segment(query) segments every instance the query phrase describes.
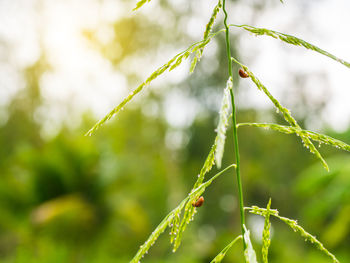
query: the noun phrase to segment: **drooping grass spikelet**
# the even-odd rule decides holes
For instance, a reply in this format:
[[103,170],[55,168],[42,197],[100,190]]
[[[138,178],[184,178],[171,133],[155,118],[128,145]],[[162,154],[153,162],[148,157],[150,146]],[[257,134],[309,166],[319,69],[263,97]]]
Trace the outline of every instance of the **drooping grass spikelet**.
[[[176,230],[176,235],[171,241],[172,244],[174,244],[173,249],[174,253],[180,245],[181,243],[182,235],[190,221],[193,220],[194,216],[196,212],[196,208],[192,206],[192,203],[198,198],[199,198],[201,193],[196,193],[198,194],[194,196],[193,195],[191,200],[188,200],[185,206],[185,211],[183,217]],[[209,172],[214,164],[215,160],[215,153],[217,145],[215,139],[215,141],[210,151],[194,185],[192,189],[190,194],[201,185],[205,177],[205,174]]]
[[297,46],[301,46],[307,49],[312,50],[328,57],[344,65],[349,68],[350,68],[350,63],[344,60],[339,58],[332,54],[320,48],[301,39],[294,36],[282,33],[272,30],[264,28],[259,28],[248,25],[229,25],[232,26],[239,27],[244,29],[256,35],[266,35],[290,44]]
[[132,10],[134,11],[138,9],[148,2],[152,1],[150,0],[141,0],[137,2],[136,7]]
[[148,251],[158,238],[160,234],[161,234],[165,231],[168,226],[172,228],[173,223],[175,217],[175,222],[181,212],[182,209],[186,203],[187,199],[185,199],[173,210],[168,214],[152,233],[144,244],[140,246],[140,248],[134,257],[130,262],[131,263],[139,263],[140,261]]
[[229,113],[230,101],[230,90],[232,90],[233,84],[231,76],[227,81],[226,87],[224,90],[224,95],[221,104],[220,114],[219,118],[219,122],[216,130],[217,134],[216,139],[216,144],[215,159],[217,167],[219,168],[221,167],[221,163],[224,151],[224,147],[226,138],[226,131],[228,124]]
[[[175,252],[181,243],[182,235],[190,221],[193,220],[196,211],[195,207],[192,206],[192,203],[199,197],[202,192],[198,193],[196,194],[198,195],[192,196],[192,200],[188,200],[185,206],[185,211],[183,217],[177,227],[175,231],[172,231],[177,234],[171,239],[171,243],[174,244],[173,251]],[[208,155],[193,187],[190,194],[189,195],[195,191],[202,183],[204,180],[206,172],[207,174],[211,169],[215,162],[215,153],[217,145],[215,139],[215,141]]]
[[[228,169],[235,166],[236,165],[231,165],[214,176],[209,180],[203,184],[199,183],[201,180],[203,180],[199,177],[192,190],[189,195],[189,198],[185,206],[184,213],[183,217],[179,226],[177,230],[176,231],[177,235],[174,239],[173,246],[173,253],[177,250],[181,243],[183,233],[187,227],[187,226],[194,218],[194,216],[197,211],[196,207],[191,206],[202,194],[205,190],[207,186],[209,186],[214,179]],[[211,151],[205,163],[209,160],[212,167],[213,160],[211,156],[213,156],[213,155],[212,151]],[[199,184],[198,188],[196,185]],[[203,186],[202,190],[200,187]],[[203,177],[204,179],[204,174]]]
[[262,237],[262,253],[263,263],[268,263],[268,250],[271,242],[270,237],[270,232],[271,224],[269,218],[270,220],[270,213],[271,199],[270,197],[266,210],[266,214],[265,219],[263,232]]
[[[211,16],[208,23],[207,23],[205,31],[203,36],[203,40],[207,39],[209,36],[213,27],[215,20],[222,6],[222,0],[219,0],[217,4],[214,8]],[[201,59],[203,53],[204,47],[202,48],[196,52],[196,54],[193,59],[191,63],[190,69],[190,73],[193,73],[194,70],[198,61]]]
[[340,263],[339,262],[334,255],[327,250],[321,242],[316,239],[316,237],[305,231],[302,227],[298,225],[296,220],[292,220],[288,218],[279,216],[278,218],[281,220],[293,229],[293,231],[298,233],[303,237],[305,238],[305,241],[308,241],[313,244],[320,250],[330,257],[332,258],[333,262],[338,263]]
[[[280,216],[277,210],[275,209],[269,209],[269,214],[275,217],[276,217],[285,223],[290,227],[291,227],[293,231],[298,233],[303,237],[304,237],[305,241],[308,241],[313,244],[321,251],[332,259],[334,263],[339,263],[339,262],[334,255],[327,250],[324,246],[317,238],[306,231],[305,230],[305,229],[298,225],[296,220],[294,220],[284,217]],[[246,207],[245,209],[249,210],[249,212],[255,214],[260,215],[265,217],[268,214],[267,209],[256,207],[258,206],[254,206],[250,207]]]
[[217,263],[222,262],[222,260],[225,256],[227,252],[238,240],[242,239],[242,236],[240,235],[237,237],[221,251],[211,262],[212,263]]
[[248,230],[247,229],[245,225],[243,225],[244,229],[244,237],[243,235],[244,241],[247,247],[246,248],[244,251],[244,255],[246,263],[257,263],[256,254],[251,242],[250,237],[250,231]]
[[182,211],[185,206],[190,202],[194,200],[197,196],[201,195],[210,184],[221,175],[229,169],[237,165],[233,164],[222,170],[204,183],[200,184],[197,188],[192,190],[190,194],[183,200],[182,200],[180,204],[167,215],[152,233],[144,244],[140,248],[134,257],[129,263],[139,263],[143,256],[148,253],[148,251],[158,238],[160,234],[161,234],[165,231],[168,226],[172,230],[170,231],[171,239],[170,237],[171,242],[176,241],[179,233],[179,224]]
[[266,128],[280,132],[286,134],[293,134],[304,135],[310,138],[311,140],[319,142],[319,146],[323,143],[334,147],[340,149],[350,152],[350,146],[346,143],[323,134],[321,134],[307,130],[304,130],[297,128],[289,126],[285,126],[276,124],[262,123],[241,123],[236,126],[238,127],[245,126],[249,126]]
[[[257,88],[265,93],[265,94],[271,101],[279,112],[281,112],[285,120],[291,125],[296,128],[301,129],[294,118],[292,116],[289,110],[281,105],[279,101],[272,96],[272,95],[256,76],[249,70],[247,66],[244,65],[240,62],[234,58],[231,60],[240,65],[249,76],[249,77],[257,87]],[[329,168],[326,162],[313,144],[307,136],[303,134],[300,135],[304,146],[319,159],[326,170],[329,171]]]
[[144,87],[148,86],[151,82],[162,74],[167,70],[171,71],[177,67],[182,63],[184,59],[187,59],[190,54],[196,52],[200,49],[206,46],[214,36],[215,36],[222,31],[217,32],[209,35],[207,39],[197,42],[193,44],[188,48],[184,51],[177,54],[165,64],[152,73],[148,78],[133,91],[116,107],[112,110],[104,117],[93,126],[85,135],[90,136],[100,127],[109,120],[123,108],[129,101],[133,99],[133,97],[143,90]]

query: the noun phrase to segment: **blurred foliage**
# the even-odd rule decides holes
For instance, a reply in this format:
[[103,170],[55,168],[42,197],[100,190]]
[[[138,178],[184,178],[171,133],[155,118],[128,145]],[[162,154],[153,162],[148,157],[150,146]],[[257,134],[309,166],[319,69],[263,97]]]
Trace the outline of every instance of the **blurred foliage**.
[[[164,111],[161,96],[151,93],[143,99],[142,104],[134,104],[105,126],[94,137],[83,137],[84,133],[95,121],[86,113],[80,126],[73,128],[63,126],[56,136],[49,138],[41,136],[41,124],[35,118],[35,112],[42,102],[39,85],[41,75],[50,68],[43,55],[34,65],[22,72],[27,84],[23,91],[19,92],[7,109],[8,119],[0,127],[0,262],[128,262],[140,246],[167,213],[184,198],[195,180],[214,139],[218,105],[210,98],[224,87],[226,73],[221,70],[222,66],[215,68],[208,78],[206,65],[211,64],[211,58],[203,58],[195,73],[175,88],[189,91],[189,95],[203,104],[203,110],[189,127],[178,129],[170,126],[161,113],[151,116],[144,113],[146,103],[157,103],[160,112]],[[295,219],[308,231],[319,236],[321,240],[343,262],[350,261],[349,247],[350,243],[350,176],[349,155],[324,146],[320,150],[325,153],[332,172],[327,174],[296,137],[258,129],[244,127],[239,130],[245,204],[266,207],[267,200],[272,197],[272,208],[278,208],[280,214]],[[232,174],[227,174],[215,182],[205,193],[205,204],[200,208],[195,220],[185,233],[183,244],[175,255],[171,251],[167,233],[163,234],[143,262],[208,262],[240,232],[236,195],[236,184]],[[83,32],[116,67],[127,57],[137,53],[152,50],[165,43],[180,40],[186,42],[192,40],[175,30],[170,33],[142,17],[116,21],[115,30],[122,33],[110,43],[104,46],[96,42],[91,32]],[[272,220],[273,235],[269,254],[271,262],[330,262],[324,256],[279,222]],[[239,121],[246,122],[272,118],[272,111],[239,110]],[[260,220],[254,216],[248,216],[248,227],[253,229],[252,233],[255,249],[261,250],[260,237],[256,235]],[[241,248],[237,245],[227,253],[226,262],[243,262]],[[231,150],[232,138],[228,136],[223,166],[232,163],[233,155]],[[170,147],[174,132],[187,139],[177,147]],[[331,136],[350,142],[350,130],[340,135],[328,130]],[[162,7],[174,13],[175,25],[181,17],[164,1]],[[217,56],[219,61],[225,61],[223,47],[218,47]],[[124,52],[117,55],[112,51],[117,41]],[[133,83],[139,77],[125,72]],[[189,9],[184,16],[191,14]],[[305,96],[301,93],[295,96]]]

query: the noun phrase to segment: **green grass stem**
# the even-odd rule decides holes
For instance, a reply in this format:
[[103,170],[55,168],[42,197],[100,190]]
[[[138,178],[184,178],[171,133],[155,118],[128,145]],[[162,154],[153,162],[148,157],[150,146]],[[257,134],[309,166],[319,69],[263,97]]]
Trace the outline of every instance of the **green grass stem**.
[[[230,92],[232,108],[233,135],[234,139],[234,147],[236,162],[236,177],[238,188],[239,200],[240,212],[241,228],[242,236],[244,236],[245,232],[244,226],[245,224],[244,208],[243,195],[241,178],[240,171],[240,159],[238,139],[237,126],[236,114],[236,110],[233,90],[232,88]],[[226,38],[225,37],[226,43],[226,47],[228,67],[229,76],[233,79],[232,63],[231,56],[231,50],[229,34],[229,27],[227,21],[228,15],[225,8],[226,1],[223,0],[223,11],[225,16],[224,21],[225,30]],[[246,250],[246,243],[243,238],[243,246]]]

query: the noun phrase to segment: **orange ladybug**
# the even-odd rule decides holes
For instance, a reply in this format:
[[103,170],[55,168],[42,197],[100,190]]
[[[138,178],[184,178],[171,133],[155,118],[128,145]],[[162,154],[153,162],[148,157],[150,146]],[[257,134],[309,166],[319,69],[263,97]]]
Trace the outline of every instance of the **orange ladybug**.
[[248,78],[249,77],[248,73],[243,70],[245,69],[240,68],[239,71],[239,76],[242,78]]
[[195,207],[199,207],[203,205],[204,201],[204,197],[202,196],[198,198],[197,201],[192,203],[192,206]]

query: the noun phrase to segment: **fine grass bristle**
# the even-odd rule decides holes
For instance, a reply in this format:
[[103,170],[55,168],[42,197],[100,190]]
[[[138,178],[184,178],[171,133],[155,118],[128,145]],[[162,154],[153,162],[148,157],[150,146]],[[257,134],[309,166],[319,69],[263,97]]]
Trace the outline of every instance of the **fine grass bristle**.
[[279,215],[278,210],[274,209],[269,209],[269,211],[267,211],[267,209],[256,207],[258,206],[253,206],[251,207],[246,207],[245,209],[254,214],[260,215],[266,217],[268,213],[269,214],[279,219],[285,223],[295,232],[302,236],[305,240],[306,241],[308,241],[313,244],[321,251],[332,259],[334,263],[339,263],[339,262],[335,256],[324,247],[324,246],[317,238],[306,231],[300,226],[298,225],[296,220],[293,220]]
[[[274,105],[278,111],[279,112],[281,112],[285,120],[292,126],[298,129],[301,129],[296,120],[292,117],[291,113],[287,108],[283,107],[277,99],[273,97],[273,96],[268,90],[254,74],[249,70],[247,66],[244,65],[236,59],[232,57],[232,60],[243,68],[245,72],[249,75],[249,77],[257,87],[260,90],[264,92],[264,93],[270,100]],[[316,148],[307,136],[303,134],[299,134],[304,146],[319,159],[326,170],[329,171],[329,169],[328,165]]]
[[242,239],[242,236],[240,235],[237,237],[222,250],[211,262],[212,263],[217,263],[222,262],[223,258],[227,255],[226,254],[228,251],[238,240]]

